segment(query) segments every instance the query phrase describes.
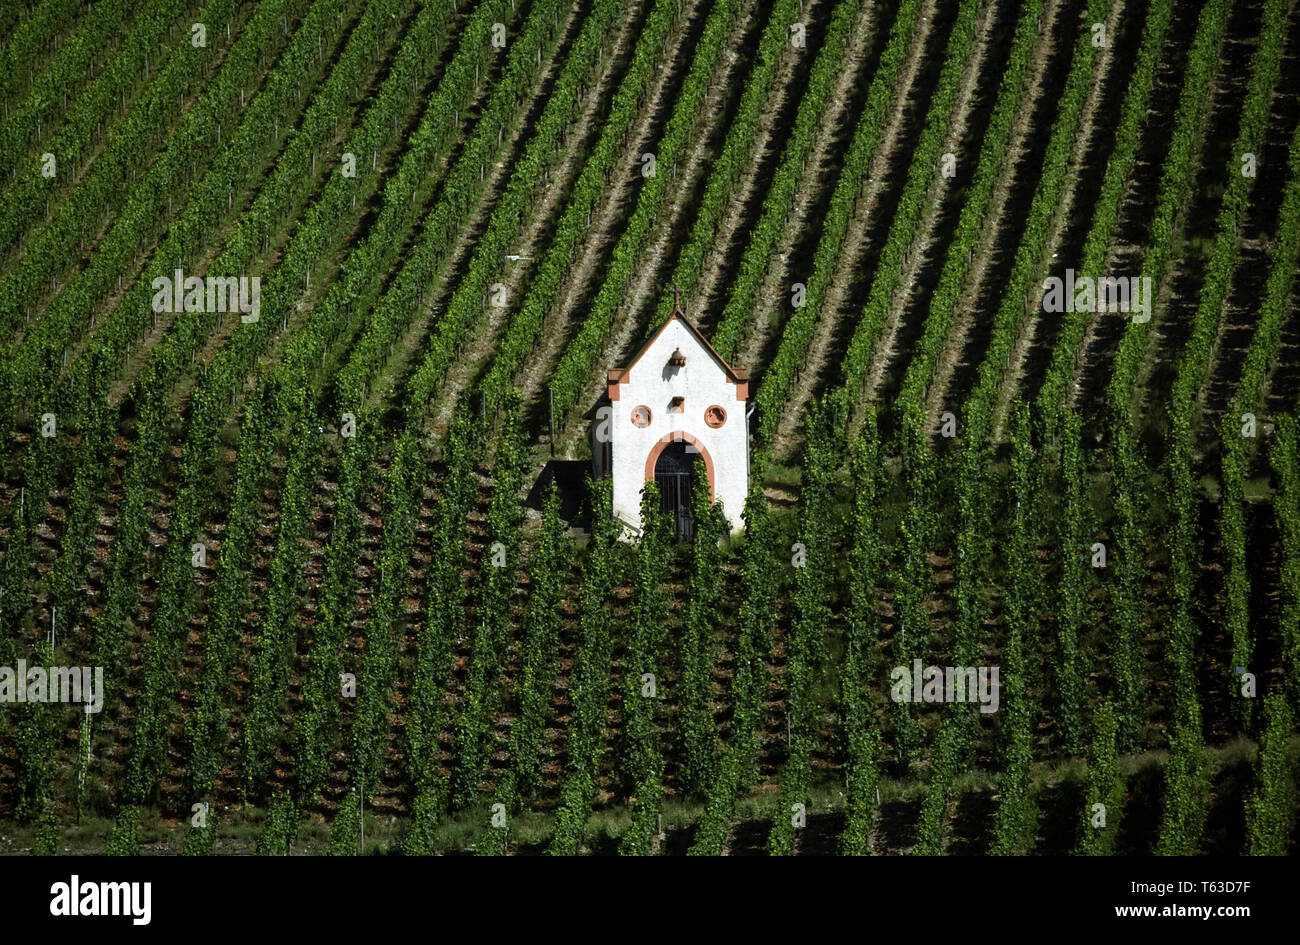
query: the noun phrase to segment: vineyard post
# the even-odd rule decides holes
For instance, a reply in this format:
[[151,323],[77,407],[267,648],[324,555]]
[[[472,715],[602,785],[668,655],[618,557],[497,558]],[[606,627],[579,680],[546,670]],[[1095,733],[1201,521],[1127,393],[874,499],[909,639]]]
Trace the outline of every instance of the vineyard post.
[[92,721],[92,714],[88,710],[83,715],[83,721],[79,738],[78,750],[81,757],[78,774],[77,811],[77,825],[81,823],[82,803],[86,770],[90,762],[91,752],[90,736]]
[[550,455],[554,457],[555,451],[554,416],[554,406],[553,387],[549,385],[547,389],[548,395],[548,424],[550,447]]

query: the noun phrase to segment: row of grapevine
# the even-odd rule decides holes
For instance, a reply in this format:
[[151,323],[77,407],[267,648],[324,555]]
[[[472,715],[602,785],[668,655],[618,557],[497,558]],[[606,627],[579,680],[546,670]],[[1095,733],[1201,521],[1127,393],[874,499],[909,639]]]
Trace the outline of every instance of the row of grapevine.
[[[557,3],[535,3],[520,36],[513,41],[508,61],[455,165],[446,174],[437,208],[426,216],[418,242],[406,253],[402,267],[369,317],[369,328],[360,338],[336,383],[343,403],[354,404],[364,393],[366,376],[377,368],[400,331],[422,307],[430,273],[442,267],[455,243],[453,235],[462,225],[477,194],[484,186],[483,167],[495,161],[504,133],[519,123],[517,117],[542,69],[542,64],[560,38]],[[422,390],[422,376],[438,376],[450,361],[452,338],[458,349],[461,329],[482,309],[491,281],[533,202],[533,190],[570,122],[579,86],[589,81],[596,64],[594,53],[616,21],[617,7],[604,1],[590,13],[561,70],[541,116],[533,126],[521,159],[512,162],[508,182],[494,206],[486,228],[477,240],[469,263],[425,345],[427,369],[422,365],[406,401],[416,413],[422,413],[431,390]]]
[[1287,302],[1297,269],[1296,260],[1300,247],[1300,125],[1297,126],[1290,143],[1288,162],[1288,178],[1279,208],[1275,239],[1269,259],[1269,270],[1252,336],[1243,367],[1230,419],[1257,411],[1262,400],[1265,378],[1276,357],[1281,330],[1288,313]]
[[[362,796],[382,775],[389,720],[400,667],[401,643],[406,627],[405,617],[411,559],[415,546],[418,503],[424,481],[425,455],[419,444],[404,439],[398,444],[383,478],[384,493],[381,513],[384,530],[376,564],[373,593],[369,612],[365,619],[365,645],[360,660],[352,654],[357,682],[355,714],[349,737],[348,767],[353,788]],[[367,462],[363,479],[368,488],[374,472]]]
[[[907,482],[914,499],[906,515],[904,549],[905,561],[899,594],[902,630],[896,643],[896,665],[906,666],[927,648],[932,650],[938,642],[937,628],[932,628],[922,604],[930,578],[926,550],[942,538],[933,520],[938,506],[932,495],[943,479],[937,467],[937,459],[927,439],[908,438],[903,449]],[[991,515],[989,478],[983,469],[971,468],[969,451],[962,456],[964,475],[958,491],[959,511],[958,549],[954,569],[955,621],[951,658],[957,665],[976,665],[983,648],[981,636],[988,609],[981,586],[988,577]],[[955,776],[968,761],[977,718],[960,705],[945,706],[933,740],[929,778],[920,812],[914,855],[942,854]],[[910,760],[923,738],[921,726],[903,702],[895,709],[895,738],[904,760]],[[916,635],[909,649],[905,636],[910,629]]]
[[11,468],[17,476],[17,491],[6,508],[4,557],[0,562],[0,619],[14,631],[12,641],[6,634],[0,640],[16,647],[21,642],[29,646],[32,641],[22,641],[20,630],[27,626],[29,615],[33,626],[42,629],[47,625],[39,611],[40,599],[35,595],[37,536],[41,528],[50,521],[49,502],[58,483],[58,473],[70,448],[67,438],[34,436],[25,442],[26,450],[16,457]]
[[[193,46],[184,37],[148,89],[146,100],[137,103],[99,151],[93,163],[52,219],[25,241],[24,251],[8,281],[9,290],[0,303],[0,322],[9,337],[43,286],[63,273],[79,255],[89,221],[102,221],[105,207],[114,207],[115,230],[121,231],[120,221],[129,220],[134,227],[128,246],[135,252],[165,212],[168,192],[174,191],[186,168],[192,171],[216,157],[216,123],[223,119],[233,125],[239,112],[238,93],[264,48],[277,49],[288,41],[280,36],[281,16],[288,11],[289,0],[283,0],[258,8],[225,55],[214,81],[204,85],[175,128],[171,127],[179,105],[202,82],[204,64],[214,50]],[[9,203],[0,210],[0,240],[14,244],[45,203],[40,190],[53,187],[60,179],[43,177],[38,166],[8,193]],[[234,0],[212,0],[201,13],[204,22],[226,21],[235,12]],[[135,179],[156,145],[160,129],[171,129],[164,148],[137,183]],[[77,153],[62,142],[53,145],[55,157]]]
[[[361,512],[369,491],[377,436],[367,423],[344,443],[329,537],[324,550],[323,570],[301,691],[302,703],[293,720],[294,770],[297,780],[297,795],[303,803],[310,801],[328,776],[331,741],[340,721],[340,679],[345,667],[344,655],[349,643],[349,629],[357,610],[357,563],[360,558],[365,525]],[[372,681],[368,678],[358,680],[362,693],[369,691]],[[385,514],[385,528],[393,528],[396,523]],[[389,468],[398,467],[404,460],[396,456]],[[400,510],[396,510],[393,519],[400,518]],[[382,591],[384,571],[379,579]]]
[[1250,623],[1250,580],[1247,562],[1247,537],[1245,515],[1245,490],[1247,460],[1240,429],[1224,429],[1220,467],[1220,498],[1219,535],[1223,556],[1223,621],[1231,645],[1230,664],[1234,675],[1227,676],[1229,691],[1233,698],[1233,713],[1241,730],[1248,730],[1252,713],[1252,700],[1232,691],[1238,666],[1244,674],[1253,664],[1254,645]]
[[503,824],[495,820],[475,849],[483,855],[504,855],[510,828],[508,818],[539,791],[541,782],[542,748],[551,685],[555,676],[561,618],[559,609],[565,596],[566,580],[573,554],[560,513],[559,491],[552,480],[543,505],[541,530],[536,537],[528,564],[530,592],[523,618],[523,634],[520,647],[520,672],[514,695],[517,712],[509,734],[509,767],[500,775],[492,801],[507,818]]
[[[1019,240],[1011,270],[1002,289],[1001,302],[995,314],[991,334],[982,351],[977,380],[962,409],[965,443],[984,444],[996,394],[1024,315],[1034,295],[1034,286],[1047,253],[1057,207],[1067,188],[1082,113],[1088,94],[1097,52],[1090,29],[1078,29],[1068,73],[1051,126],[1050,135],[1027,218]],[[1089,0],[1085,23],[1090,24],[1105,21],[1110,0]]]
[[776,354],[768,365],[754,402],[759,409],[755,436],[761,450],[766,448],[775,432],[795,374],[802,363],[820,317],[822,304],[838,263],[841,249],[867,172],[884,139],[888,107],[898,88],[898,79],[909,50],[919,17],[920,0],[902,0],[869,90],[826,211],[813,260],[813,269],[807,279],[803,306],[794,311],[784,325]]
[[56,614],[56,630],[65,634],[79,624],[84,611],[85,597],[79,590],[93,551],[93,533],[98,513],[98,501],[103,492],[109,471],[104,459],[112,453],[114,416],[107,403],[97,397],[89,396],[85,407],[78,411],[81,418],[80,438],[71,456],[75,472],[68,493],[68,501],[58,555],[55,561],[48,587],[49,600]]
[[[33,534],[45,514],[45,501],[54,483],[61,443],[47,438],[34,438],[31,447],[16,465],[20,471],[18,499],[11,500],[6,510],[6,530],[8,538],[0,565],[0,617],[10,628],[19,626],[22,616],[31,607],[31,599],[26,590],[33,557]],[[5,635],[0,640],[9,640]]]
[[[182,9],[180,0],[156,0],[137,12],[145,17],[139,24],[128,0],[95,5],[88,16],[79,22],[75,31],[59,48],[49,65],[28,89],[21,102],[7,112],[3,129],[0,133],[0,177],[8,176],[23,157],[44,139],[57,133],[85,102],[94,104],[74,117],[103,120],[107,110],[97,110],[95,106],[116,102],[117,97],[80,95],[81,90],[92,83],[96,66],[100,64],[101,76],[106,68],[124,76],[134,54],[145,46],[157,44],[165,18],[156,16],[158,12],[170,13],[172,20]],[[113,36],[115,48],[109,48],[105,41],[106,36]],[[66,101],[70,93],[74,99],[71,110]],[[125,35],[113,35],[120,28]]]
[[[115,661],[106,665],[117,666],[128,608],[133,605],[135,577],[144,558],[142,547],[148,491],[157,483],[157,470],[171,417],[160,384],[142,387],[137,402],[137,438],[129,455],[123,485],[123,508],[109,562],[105,605],[96,623],[96,639],[106,641],[100,651]],[[194,395],[195,408],[190,430],[191,446],[188,452],[212,450],[230,384],[222,374],[214,371],[207,375]],[[184,495],[201,498],[211,492],[201,474],[207,464],[198,460],[182,488]],[[181,535],[173,542],[168,554],[174,560],[188,548],[190,535]],[[197,507],[191,505],[192,527],[200,518]]]
[[[50,794],[56,766],[55,745],[61,726],[60,716],[65,712],[64,707],[57,703],[29,701],[22,705],[20,714],[15,724],[14,745],[16,752],[15,792],[16,796],[15,817],[20,821],[34,820],[44,809],[51,799]],[[54,652],[46,639],[35,645],[30,654],[22,654],[31,665],[49,667],[55,664]]]
[[561,616],[560,608],[566,596],[567,580],[573,558],[573,550],[560,514],[560,493],[553,480],[543,504],[541,529],[534,541],[528,565],[530,592],[523,619],[519,682],[516,687],[517,712],[510,734],[510,776],[520,801],[535,797],[541,785],[542,746],[551,685],[555,675]]
[[244,792],[251,793],[267,781],[281,723],[281,702],[288,687],[289,661],[297,637],[292,623],[299,608],[299,579],[305,564],[306,549],[302,543],[307,533],[307,516],[312,504],[322,443],[312,416],[300,418],[291,430],[291,443],[284,481],[277,494],[279,512],[274,549],[267,565],[267,585],[260,608],[260,621],[253,626],[253,650],[248,659],[250,683],[240,740],[240,769]]
[[[1136,380],[1144,354],[1149,323],[1130,321],[1121,337],[1106,392],[1110,463],[1116,519],[1115,551],[1116,575],[1110,591],[1118,639],[1112,664],[1120,723],[1118,739],[1123,751],[1134,747],[1140,726],[1136,685],[1139,666],[1138,642],[1146,624],[1144,590],[1146,559],[1148,491],[1145,462],[1133,437],[1136,421],[1132,406]],[[1209,3],[1201,10],[1190,49],[1170,141],[1167,148],[1150,229],[1149,247],[1143,259],[1142,278],[1151,280],[1153,308],[1172,251],[1173,222],[1186,200],[1192,186],[1195,151],[1206,112],[1207,95],[1226,23],[1226,3]]]
[[96,664],[105,668],[105,698],[110,700],[122,691],[128,667],[129,617],[138,601],[136,589],[145,559],[145,547],[149,516],[147,501],[149,491],[158,481],[163,455],[166,449],[165,426],[168,416],[161,404],[142,404],[138,419],[143,432],[133,445],[122,479],[122,496],[118,506],[113,540],[104,570],[104,589],[101,593],[99,610],[92,620],[93,657]]
[[932,748],[930,777],[921,806],[913,855],[922,856],[936,856],[943,854],[947,820],[953,793],[953,779],[957,773],[960,732],[963,723],[960,706],[946,706],[939,723]]
[[[63,446],[41,438],[23,461],[18,497],[10,507],[10,520],[0,583],[0,615],[7,619],[14,632],[3,637],[7,665],[14,665],[18,658],[26,658],[31,665],[57,666],[55,649],[43,632],[44,621],[36,614],[36,639],[19,632],[25,612],[35,601],[27,586],[33,575],[35,537],[48,518],[48,500],[57,481],[55,476]],[[64,709],[61,705],[30,701],[21,705],[6,734],[15,747],[14,810],[17,820],[40,823],[50,817],[53,801],[53,782],[57,763],[56,746],[63,727],[59,718]]]
[[[680,287],[689,298],[711,244],[715,240],[722,216],[742,175],[753,172],[753,156],[760,117],[774,86],[778,66],[784,55],[795,55],[789,42],[789,24],[798,22],[799,0],[779,0],[773,6],[754,56],[754,62],[720,151],[710,163],[705,188],[688,237],[680,247],[670,284]],[[658,308],[657,320],[665,320],[671,315],[672,303],[665,298]]]
[[357,854],[359,847],[363,813],[361,805],[362,797],[353,789],[345,796],[336,809],[334,819],[331,825],[329,856],[348,856]]
[[1024,412],[1020,412],[1011,431],[1012,452],[1010,486],[1012,503],[1004,610],[1007,636],[1003,651],[1001,710],[1003,714],[1001,754],[1002,770],[998,779],[998,800],[991,853],[995,855],[1020,855],[1032,850],[1036,819],[1029,781],[1035,714],[1030,685],[1030,664],[1039,640],[1039,601],[1037,593],[1037,533],[1035,510],[1039,471],[1037,458],[1031,446]]
[[[1173,16],[1172,0],[1153,0],[1148,9],[1141,40],[1113,136],[1114,143],[1093,208],[1091,222],[1084,239],[1078,275],[1095,278],[1102,275],[1129,175],[1135,164],[1163,43]],[[1059,323],[1050,361],[1035,400],[1035,418],[1040,425],[1040,442],[1051,443],[1058,431],[1067,405],[1069,385],[1078,364],[1088,321],[1088,312],[1080,307],[1057,316]]]
[[1094,730],[1088,753],[1087,792],[1081,818],[1080,838],[1075,852],[1082,855],[1113,856],[1124,796],[1124,781],[1118,765],[1118,722],[1114,705],[1111,701],[1103,701],[1096,708],[1093,720]]
[[859,388],[866,373],[872,349],[890,311],[893,295],[904,271],[905,261],[929,195],[942,187],[940,175],[942,148],[958,118],[960,85],[975,39],[977,18],[982,6],[975,3],[962,3],[959,8],[949,35],[937,84],[930,98],[923,129],[910,157],[906,181],[891,220],[887,237],[878,257],[868,296],[857,319],[842,368],[845,386],[852,391]]
[[241,660],[240,630],[247,611],[251,571],[255,562],[254,546],[261,521],[262,496],[270,470],[267,463],[271,448],[269,420],[269,389],[263,386],[249,401],[240,429],[240,448],[232,478],[231,493],[205,621],[200,667],[192,705],[183,727],[185,768],[188,790],[196,797],[205,797],[214,789],[227,746],[229,709],[228,696],[230,675]]
[[1061,443],[1060,462],[1063,483],[1062,510],[1057,539],[1060,574],[1056,606],[1057,640],[1054,688],[1056,702],[1057,743],[1067,755],[1079,755],[1083,750],[1085,688],[1090,675],[1086,645],[1081,647],[1081,637],[1091,624],[1090,590],[1095,586],[1092,539],[1096,532],[1091,505],[1091,476],[1082,436],[1081,421],[1076,413],[1067,419]]
[[1270,448],[1270,461],[1278,486],[1274,498],[1274,506],[1280,538],[1280,563],[1279,568],[1280,602],[1279,633],[1282,644],[1284,689],[1294,709],[1300,706],[1300,434],[1294,416],[1279,417]]
[[654,147],[656,173],[643,179],[632,214],[624,225],[604,273],[599,290],[589,306],[576,335],[569,342],[551,379],[556,416],[566,417],[592,375],[621,300],[660,211],[674,186],[676,164],[685,163],[698,115],[708,93],[714,70],[722,55],[741,8],[740,0],[714,0],[695,46],[691,63],[661,137]]
[[609,479],[603,478],[590,483],[589,494],[592,513],[591,538],[583,558],[577,629],[577,647],[568,683],[572,708],[565,740],[566,761],[548,854],[573,856],[579,852],[585,828],[596,797],[596,779],[606,747],[605,714],[610,688],[609,670],[613,646],[611,630],[613,601],[612,594],[624,569],[625,550],[616,537],[622,526],[611,517],[612,495]]
[[[262,311],[273,316],[236,332],[235,337],[218,353],[194,394],[186,454],[210,448],[229,408],[225,397],[247,373],[247,367],[268,335],[266,324],[296,296],[299,283],[292,277],[309,269],[314,249],[331,233],[341,238],[340,226],[321,227],[321,221],[312,219],[313,214],[328,212],[329,203],[341,203],[347,187],[339,177],[333,178],[297,233],[276,274],[285,273],[285,279],[272,281],[269,289],[263,292]],[[161,441],[163,426],[169,419],[163,387],[168,344],[175,339],[175,329],[154,350],[154,356],[137,382],[137,401],[145,412],[137,425],[137,440],[129,460],[123,505],[142,510],[146,501],[143,494],[156,477],[147,474],[156,463],[156,451],[150,445]],[[133,567],[130,548],[142,538],[138,529],[131,530],[113,548],[127,564],[122,568],[111,566],[108,594],[114,612],[108,619],[119,624],[129,599],[130,587],[122,572]],[[378,136],[385,110],[394,109],[400,100],[396,94],[385,96],[382,90],[366,113],[360,134]],[[321,338],[338,318],[337,308],[321,306],[314,310],[306,328],[315,338]],[[204,493],[207,488],[202,476],[185,476],[180,486],[180,495]],[[277,367],[278,375],[295,381],[299,362],[286,356]],[[279,620],[280,628],[293,611],[283,599]],[[292,535],[303,526],[281,520],[280,526]],[[390,72],[388,79],[394,85],[405,85],[404,77]],[[173,545],[189,536],[173,536]],[[291,393],[287,401],[297,400]],[[297,386],[288,389],[300,393]]]
[[255,855],[264,856],[288,855],[297,837],[299,820],[297,807],[287,794],[281,794],[273,798],[267,810],[266,819],[255,848]]
[[680,666],[677,721],[676,726],[681,759],[680,780],[682,792],[696,794],[703,793],[716,775],[716,731],[713,709],[712,671],[719,653],[718,627],[721,617],[725,556],[719,547],[729,530],[719,504],[713,503],[707,476],[698,473],[694,478],[691,509],[694,532],[690,558],[691,566],[680,648]]
[[1169,734],[1169,752],[1165,765],[1165,785],[1162,814],[1155,853],[1162,856],[1189,856],[1196,853],[1204,828],[1209,803],[1210,781],[1199,701],[1194,694],[1180,697],[1176,694]]
[[851,475],[853,498],[851,525],[852,544],[849,552],[847,577],[848,599],[844,617],[845,650],[840,670],[840,712],[843,723],[845,782],[845,823],[839,838],[839,850],[846,855],[860,855],[871,851],[871,832],[877,808],[875,798],[879,775],[880,735],[870,694],[870,683],[875,677],[878,659],[875,651],[880,630],[876,613],[877,587],[884,563],[879,511],[883,487],[883,470],[874,412],[869,411],[862,431],[852,446]]
[[734,358],[745,327],[753,317],[760,288],[783,229],[793,209],[795,194],[819,128],[825,125],[825,115],[831,104],[836,82],[844,66],[845,52],[861,8],[860,0],[840,0],[833,10],[815,59],[810,69],[808,83],[795,111],[795,119],[763,201],[761,212],[751,228],[730,289],[729,297],[711,341],[722,358]]
[[[1171,391],[1168,470],[1170,529],[1169,595],[1171,607],[1166,657],[1171,685],[1173,714],[1162,823],[1157,850],[1162,853],[1187,855],[1196,851],[1209,803],[1197,682],[1197,644],[1200,633],[1192,608],[1200,563],[1198,527],[1200,500],[1193,457],[1195,442],[1196,396],[1208,368],[1217,324],[1230,287],[1237,251],[1237,231],[1250,203],[1250,179],[1239,172],[1240,154],[1257,151],[1268,124],[1271,92],[1279,74],[1287,4],[1272,0],[1264,6],[1262,38],[1254,53],[1234,149],[1226,170],[1229,178],[1216,219],[1216,233],[1192,326]],[[1250,591],[1246,573],[1244,524],[1241,519],[1245,475],[1236,452],[1231,450],[1224,456],[1225,566],[1225,612],[1234,650],[1249,648],[1246,598]]]
[[[632,568],[632,598],[626,635],[627,645],[622,663],[620,742],[617,767],[626,791],[635,799],[631,821],[620,842],[619,853],[625,855],[645,855],[651,852],[663,790],[664,762],[657,723],[660,684],[667,685],[664,662],[667,640],[666,628],[670,599],[665,587],[672,561],[673,524],[660,508],[660,493],[654,480],[648,481],[642,491],[641,512],[642,529]],[[679,678],[679,686],[685,686],[684,673]]]
[[496,678],[507,657],[512,625],[511,615],[523,525],[523,511],[519,496],[527,475],[527,445],[522,424],[522,404],[517,394],[506,402],[492,469],[492,490],[487,516],[486,546],[480,558],[477,593],[474,608],[474,633],[461,709],[455,727],[455,766],[452,783],[452,804],[458,808],[468,805],[476,796],[491,753],[491,723],[494,710],[501,701]]
[[[76,20],[83,5],[75,0],[44,0],[33,9],[29,8],[29,16],[14,28],[0,53],[0,100],[7,102],[24,88],[20,80],[28,70],[21,68],[22,64],[39,62],[52,43],[65,34]],[[27,74],[28,84],[34,77]],[[13,3],[15,14],[18,5]]]
[[731,688],[731,732],[710,787],[690,855],[720,856],[729,837],[738,794],[757,779],[763,696],[767,686],[767,658],[770,650],[769,631],[778,608],[782,568],[774,552],[777,539],[771,512],[760,484],[761,476],[753,476],[745,507],[746,537],[739,570],[738,592],[740,599],[736,621],[735,668]]
[[1165,804],[1158,851],[1170,855],[1190,855],[1195,849],[1207,800],[1200,754],[1203,742],[1197,686],[1196,651],[1199,630],[1193,608],[1200,562],[1198,532],[1200,498],[1189,457],[1181,446],[1191,435],[1190,427],[1174,416],[1168,472],[1168,483],[1171,521],[1168,531],[1169,560],[1167,637],[1164,650],[1173,718],[1169,727],[1170,756],[1166,766]]
[[1283,323],[1287,316],[1287,301],[1296,272],[1296,253],[1300,251],[1300,124],[1291,137],[1291,147],[1287,162],[1287,183],[1279,210],[1277,232],[1269,258],[1269,275],[1264,287],[1250,348],[1247,352],[1236,394],[1235,407],[1230,417],[1256,412],[1264,395],[1264,381],[1277,354]]
[[427,571],[423,619],[416,629],[414,662],[408,680],[408,704],[403,735],[405,772],[414,789],[411,824],[401,846],[407,854],[426,854],[432,850],[433,831],[449,792],[439,770],[439,734],[452,720],[443,696],[451,683],[456,651],[455,642],[465,623],[465,592],[461,572],[470,568],[465,543],[465,520],[476,490],[472,458],[481,452],[481,437],[464,401],[459,403],[443,442],[445,471],[431,529],[431,546],[435,551]]
[[967,274],[973,248],[981,233],[994,185],[1007,150],[1033,46],[1039,35],[1038,28],[1043,9],[1042,0],[1030,0],[1022,6],[1012,39],[1011,49],[980,149],[975,168],[919,337],[912,352],[897,399],[902,443],[915,448],[926,436],[928,425],[923,409],[926,392],[931,383],[938,354],[948,336],[948,328]]
[[1150,492],[1145,464],[1141,461],[1137,446],[1124,434],[1114,438],[1107,449],[1111,478],[1111,500],[1114,511],[1114,576],[1108,588],[1114,638],[1110,653],[1109,669],[1118,719],[1118,738],[1121,751],[1130,751],[1136,746],[1141,727],[1141,698],[1139,689],[1144,667],[1141,643],[1147,624],[1147,605],[1145,597],[1145,582],[1147,575],[1147,527]]
[[[890,585],[894,596],[895,628],[889,648],[893,666],[910,666],[913,659],[921,656],[932,637],[930,615],[924,604],[931,577],[928,555],[939,520],[935,495],[939,482],[937,458],[925,442],[919,448],[904,454],[902,476],[908,500],[898,531],[898,558],[890,576]],[[899,765],[905,769],[916,760],[924,733],[909,700],[891,701],[888,711],[892,731],[890,741]]]
[[192,821],[186,832],[182,845],[181,854],[185,856],[207,856],[213,854],[216,844],[216,834],[219,820],[219,816],[216,810],[209,808],[202,823],[198,825]]
[[1242,172],[1242,155],[1261,153],[1269,122],[1273,89],[1279,77],[1288,16],[1288,5],[1280,0],[1266,0],[1259,40],[1252,56],[1245,98],[1242,103],[1237,134],[1224,167],[1225,189],[1216,218],[1214,240],[1206,267],[1199,301],[1173,384],[1171,411],[1192,420],[1195,413],[1195,401],[1208,369],[1222,309],[1230,289],[1238,251],[1237,236],[1250,204],[1253,179]]
[[1289,852],[1291,832],[1295,819],[1295,787],[1292,775],[1293,767],[1289,744],[1294,733],[1293,714],[1282,693],[1271,693],[1264,703],[1265,726],[1260,739],[1254,789],[1246,801],[1247,852],[1251,855],[1283,856]]
[[111,856],[136,856],[139,852],[139,832],[141,813],[139,805],[128,805],[119,810],[118,815],[105,844],[104,855]]
[[[248,586],[238,567],[226,568],[227,559],[233,564],[248,560],[255,533],[252,516],[256,514],[253,502],[264,474],[272,443],[263,435],[247,437],[240,450],[234,489],[218,575],[218,585],[210,621],[221,630],[216,639],[223,648],[234,644]],[[283,391],[301,389],[305,368],[301,358],[280,364],[271,382],[263,386],[244,417],[246,430],[265,430],[268,424],[278,428],[291,421],[284,410],[298,401],[280,396]],[[394,91],[415,79],[419,56],[428,43],[435,42],[447,23],[437,8],[430,6],[420,12],[406,35],[387,80]],[[327,102],[338,100],[346,85],[351,85],[352,69],[358,68],[378,39],[383,7],[374,7],[350,37],[348,47],[321,95]],[[203,702],[207,726],[192,734],[191,755],[208,772],[216,749],[211,740],[220,739],[220,724],[225,712],[222,692],[204,687],[211,702]],[[301,524],[284,521],[284,515],[305,515],[309,506],[282,506],[280,528],[290,535],[300,534]],[[317,743],[311,727],[301,733],[300,753]],[[285,487],[300,492],[307,481],[289,480]],[[397,94],[386,96],[382,87],[378,98],[398,102]],[[332,612],[327,615],[325,627],[341,616]],[[304,478],[313,471],[291,465]],[[349,451],[344,466],[353,465],[353,453]]]
[[[1148,248],[1142,262],[1142,279],[1150,279],[1153,309],[1171,257],[1174,220],[1186,201],[1192,185],[1196,164],[1195,156],[1202,127],[1207,117],[1207,98],[1227,20],[1227,3],[1217,0],[1202,7],[1182,75],[1182,84],[1170,139],[1166,147],[1155,208],[1149,230]],[[1112,443],[1127,441],[1135,427],[1133,401],[1151,322],[1128,321],[1112,363],[1112,374],[1107,386],[1106,405]]]
[[[655,66],[680,11],[680,6],[667,0],[657,0],[641,28],[629,65],[613,95],[598,138],[566,200],[565,211],[551,229],[552,237],[524,296],[497,346],[494,361],[482,383],[487,400],[495,407],[514,384],[514,376],[535,343],[540,330],[553,307],[562,280],[579,246],[579,240],[588,233],[590,215],[599,203],[613,172],[629,158],[626,142],[642,101],[654,80]],[[440,367],[446,357],[441,345],[435,352],[439,360],[421,371],[422,385],[431,386],[442,378]]]
[[819,722],[814,694],[827,652],[825,639],[831,614],[831,589],[835,571],[832,544],[836,536],[833,484],[838,439],[835,418],[827,404],[814,404],[807,414],[808,437],[803,459],[798,540],[796,548],[794,586],[790,601],[790,625],[785,641],[786,671],[783,680],[790,745],[782,771],[779,791],[767,848],[772,855],[788,855],[794,852],[797,829],[811,801],[812,755]]

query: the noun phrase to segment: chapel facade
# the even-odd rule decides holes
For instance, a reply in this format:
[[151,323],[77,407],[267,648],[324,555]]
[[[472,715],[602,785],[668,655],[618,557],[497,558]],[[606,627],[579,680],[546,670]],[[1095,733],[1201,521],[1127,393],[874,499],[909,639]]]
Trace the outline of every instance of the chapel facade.
[[645,483],[653,478],[659,487],[661,510],[672,515],[680,538],[688,541],[693,533],[690,496],[696,476],[706,476],[713,501],[720,504],[732,531],[740,529],[748,479],[748,439],[749,387],[747,373],[733,369],[711,346],[675,301],[673,312],[625,366],[607,371],[606,391],[596,408],[591,433],[594,475],[612,477],[613,514],[633,537],[641,532],[641,493]]

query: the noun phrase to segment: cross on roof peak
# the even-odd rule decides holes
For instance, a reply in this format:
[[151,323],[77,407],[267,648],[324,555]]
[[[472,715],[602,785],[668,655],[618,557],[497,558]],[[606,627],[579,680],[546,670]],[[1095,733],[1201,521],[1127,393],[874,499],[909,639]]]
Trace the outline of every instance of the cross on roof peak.
[[678,286],[674,285],[672,290],[674,298],[674,306],[673,315],[684,315],[680,302],[680,289]]

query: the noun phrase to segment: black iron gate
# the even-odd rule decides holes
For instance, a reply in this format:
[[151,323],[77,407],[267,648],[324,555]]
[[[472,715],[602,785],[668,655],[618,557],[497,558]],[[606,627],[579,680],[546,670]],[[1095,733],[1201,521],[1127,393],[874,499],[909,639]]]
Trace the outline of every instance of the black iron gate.
[[656,460],[655,469],[655,479],[660,495],[660,511],[672,515],[679,541],[687,542],[693,540],[693,522],[691,516],[691,500],[693,480],[695,473],[695,455],[687,449],[684,443],[676,442],[668,445]]

